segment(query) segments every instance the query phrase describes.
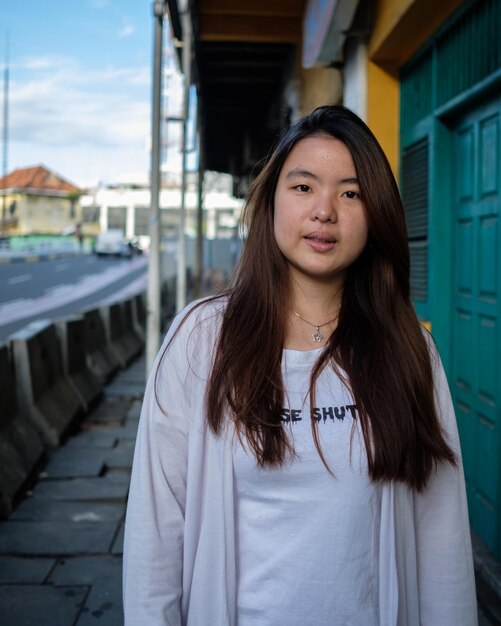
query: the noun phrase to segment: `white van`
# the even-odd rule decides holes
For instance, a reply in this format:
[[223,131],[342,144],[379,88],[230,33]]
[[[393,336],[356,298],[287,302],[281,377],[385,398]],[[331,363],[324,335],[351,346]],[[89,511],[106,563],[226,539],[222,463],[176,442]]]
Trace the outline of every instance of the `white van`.
[[126,257],[130,256],[130,250],[125,241],[123,232],[118,229],[111,229],[102,233],[97,236],[94,250],[97,256],[105,256],[103,255]]

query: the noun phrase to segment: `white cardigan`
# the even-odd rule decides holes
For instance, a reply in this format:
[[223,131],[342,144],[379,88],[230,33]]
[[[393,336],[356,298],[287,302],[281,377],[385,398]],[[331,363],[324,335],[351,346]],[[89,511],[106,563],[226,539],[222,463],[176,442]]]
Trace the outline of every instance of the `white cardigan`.
[[[124,605],[126,626],[236,626],[236,571],[232,436],[215,437],[205,423],[204,408],[205,386],[210,370],[224,302],[203,304],[180,326],[186,310],[175,319],[160,352],[160,356],[177,328],[177,335],[161,360],[158,356],[147,383],[136,445],[125,528],[124,559]],[[474,577],[463,472],[461,462],[457,469],[447,464],[440,465],[423,494],[416,494],[401,483],[384,483],[382,491],[379,555],[379,623],[383,626],[475,626],[477,622]],[[459,440],[450,394],[442,365],[434,347],[430,347],[434,371],[437,406],[444,431],[453,450],[460,456]]]

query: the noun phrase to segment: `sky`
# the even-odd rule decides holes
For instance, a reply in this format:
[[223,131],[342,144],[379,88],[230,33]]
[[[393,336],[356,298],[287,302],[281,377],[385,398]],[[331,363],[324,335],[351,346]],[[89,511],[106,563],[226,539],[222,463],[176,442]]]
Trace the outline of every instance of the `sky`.
[[5,0],[0,0],[0,58],[2,93],[7,37],[10,41],[9,52],[9,117],[8,170],[42,164],[81,188],[99,183],[109,183],[146,179],[150,165],[151,79],[153,24],[151,0]]

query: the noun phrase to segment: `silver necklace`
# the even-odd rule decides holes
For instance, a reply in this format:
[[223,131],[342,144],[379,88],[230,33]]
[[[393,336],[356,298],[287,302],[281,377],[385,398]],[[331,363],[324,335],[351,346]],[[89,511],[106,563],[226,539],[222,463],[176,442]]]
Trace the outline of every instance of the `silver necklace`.
[[328,325],[337,320],[338,316],[327,322],[318,325],[311,322],[307,320],[300,315],[296,311],[292,311],[296,316],[304,322],[316,329],[316,332],[312,335],[313,341],[318,343],[322,341],[324,337],[320,332],[320,328]]

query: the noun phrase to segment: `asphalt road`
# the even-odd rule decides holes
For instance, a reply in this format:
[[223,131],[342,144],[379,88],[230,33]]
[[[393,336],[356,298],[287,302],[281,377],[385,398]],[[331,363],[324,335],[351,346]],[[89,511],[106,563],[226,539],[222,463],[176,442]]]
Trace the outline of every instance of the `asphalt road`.
[[138,281],[146,275],[146,259],[138,258],[131,260],[98,258],[92,255],[87,255],[28,263],[15,263],[0,265],[0,341],[4,341],[8,336],[36,319],[57,319],[98,305],[113,298],[113,294],[117,294],[133,282]]

